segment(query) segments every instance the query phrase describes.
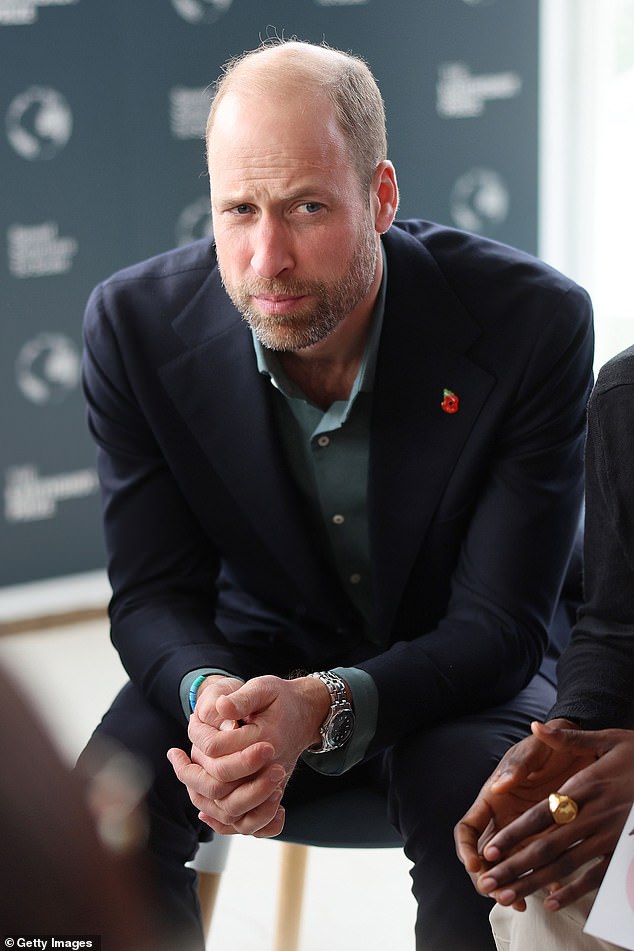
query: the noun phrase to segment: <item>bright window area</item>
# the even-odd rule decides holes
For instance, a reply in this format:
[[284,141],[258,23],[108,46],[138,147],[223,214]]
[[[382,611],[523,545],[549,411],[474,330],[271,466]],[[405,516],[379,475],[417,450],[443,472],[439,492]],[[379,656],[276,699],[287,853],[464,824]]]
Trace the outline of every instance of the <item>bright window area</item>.
[[596,368],[617,352],[634,343],[634,264],[632,230],[634,226],[634,0],[542,0],[542,128],[540,253],[543,258],[563,270],[587,288],[593,297],[596,317]]

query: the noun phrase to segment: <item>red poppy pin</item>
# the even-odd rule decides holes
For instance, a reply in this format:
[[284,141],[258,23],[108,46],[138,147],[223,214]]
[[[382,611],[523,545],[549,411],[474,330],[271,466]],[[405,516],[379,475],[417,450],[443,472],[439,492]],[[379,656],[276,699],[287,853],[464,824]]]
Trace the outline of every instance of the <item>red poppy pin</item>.
[[459,397],[452,391],[444,387],[443,392],[443,399],[441,405],[443,411],[448,414],[454,414],[458,412],[459,408]]

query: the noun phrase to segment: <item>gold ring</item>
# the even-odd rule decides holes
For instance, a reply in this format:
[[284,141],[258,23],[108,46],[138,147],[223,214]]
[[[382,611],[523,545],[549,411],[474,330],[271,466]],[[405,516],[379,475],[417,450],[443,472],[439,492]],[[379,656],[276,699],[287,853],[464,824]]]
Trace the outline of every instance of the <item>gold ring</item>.
[[564,794],[555,793],[551,793],[548,798],[549,811],[555,823],[563,825],[571,822],[577,817],[578,811],[578,805],[572,798]]

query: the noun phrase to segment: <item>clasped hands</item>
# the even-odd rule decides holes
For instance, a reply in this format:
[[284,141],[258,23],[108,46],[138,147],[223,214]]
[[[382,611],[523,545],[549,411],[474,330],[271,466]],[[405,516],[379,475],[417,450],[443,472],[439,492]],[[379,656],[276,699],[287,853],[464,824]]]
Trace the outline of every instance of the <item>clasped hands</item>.
[[[526,910],[525,897],[539,889],[546,889],[545,908],[553,912],[569,904],[600,884],[634,799],[634,730],[581,731],[567,720],[553,720],[546,724],[532,723],[533,734],[511,748],[482,788],[475,802],[455,828],[455,839],[458,855],[479,891],[519,911]],[[548,795],[556,791],[572,797],[579,806],[578,818],[566,825],[555,825],[548,807]]]
[[192,746],[189,756],[184,750],[172,749],[166,754],[178,778],[187,788],[192,803],[199,811],[199,818],[219,834],[240,834],[268,837],[278,835],[284,826],[285,810],[281,803],[287,783],[302,752],[319,740],[319,727],[326,717],[330,703],[327,688],[316,678],[304,677],[288,680],[266,675],[244,682],[230,677],[212,675],[205,680],[199,689],[196,705],[190,719],[188,733]]

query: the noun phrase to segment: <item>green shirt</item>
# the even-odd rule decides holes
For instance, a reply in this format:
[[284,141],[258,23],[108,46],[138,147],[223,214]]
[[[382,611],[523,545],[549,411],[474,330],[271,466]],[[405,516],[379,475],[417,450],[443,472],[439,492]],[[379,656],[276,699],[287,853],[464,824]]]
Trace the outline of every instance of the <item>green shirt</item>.
[[[276,421],[284,452],[293,477],[320,531],[322,548],[331,561],[348,596],[365,622],[368,630],[373,601],[370,566],[367,501],[370,420],[375,369],[384,311],[386,275],[385,261],[383,277],[372,316],[364,353],[348,399],[336,401],[325,411],[309,402],[299,387],[286,376],[275,352],[264,348],[254,335],[253,339],[259,372],[269,377],[276,391],[274,405]],[[369,674],[356,668],[334,668],[348,683],[352,694],[356,721],[353,736],[343,749],[326,754],[304,754],[305,761],[322,773],[339,774],[361,760],[375,732],[378,706],[376,687]],[[219,671],[202,668],[187,675],[180,686],[185,711],[189,713],[188,692],[197,675]]]

